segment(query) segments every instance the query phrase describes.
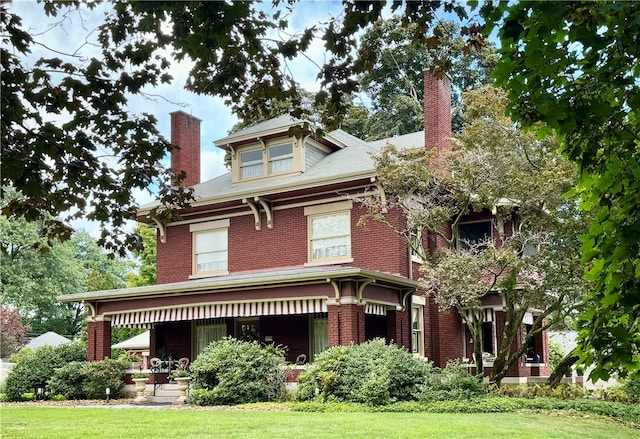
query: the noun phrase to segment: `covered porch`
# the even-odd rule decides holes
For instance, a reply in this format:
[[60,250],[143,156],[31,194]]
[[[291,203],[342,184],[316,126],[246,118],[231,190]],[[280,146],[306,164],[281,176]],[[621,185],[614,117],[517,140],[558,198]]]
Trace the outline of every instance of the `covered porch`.
[[358,343],[379,337],[411,349],[411,328],[409,316],[412,294],[417,287],[417,283],[404,277],[350,267],[319,266],[260,272],[251,272],[142,287],[91,292],[61,296],[59,300],[83,302],[88,311],[88,360],[99,360],[111,355],[111,327],[138,327],[150,329],[150,357],[175,359],[186,357],[193,361],[206,345],[225,336],[268,344],[282,345],[287,348],[286,362],[296,363],[313,361],[314,356],[330,346]]

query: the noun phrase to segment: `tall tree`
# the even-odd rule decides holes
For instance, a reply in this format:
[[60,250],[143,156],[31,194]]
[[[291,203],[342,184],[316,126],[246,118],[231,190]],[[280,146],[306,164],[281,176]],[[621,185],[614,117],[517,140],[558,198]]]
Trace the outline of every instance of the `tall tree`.
[[[571,165],[556,153],[557,145],[549,138],[538,140],[531,134],[524,134],[504,114],[506,100],[503,92],[492,87],[484,87],[465,95],[467,126],[457,138],[452,153],[439,153],[419,149],[399,150],[391,145],[376,158],[378,173],[386,198],[369,199],[370,213],[376,220],[385,221],[385,208],[398,208],[407,217],[406,228],[396,231],[407,239],[413,250],[422,256],[424,263],[421,285],[433,295],[442,310],[456,309],[474,334],[476,365],[482,367],[479,331],[482,323],[481,298],[489,292],[500,292],[504,300],[507,322],[493,366],[491,379],[499,383],[512,364],[520,358],[535,335],[553,323],[553,314],[564,316],[571,312],[587,287],[581,280],[582,267],[576,253],[583,222],[572,203],[561,196],[572,184],[574,173]],[[484,210],[493,211],[498,235],[494,241],[481,242],[471,247],[459,244],[457,228],[466,214]],[[514,341],[521,331],[525,314],[530,308],[538,311],[538,317],[518,349],[513,349]],[[431,254],[424,245],[423,231],[447,245],[440,250]]]
[[360,75],[358,79],[370,103],[372,109],[364,129],[367,141],[419,131],[423,129],[424,99],[423,72],[437,65],[442,66],[451,77],[453,89],[452,101],[454,112],[453,125],[454,131],[460,131],[463,125],[461,105],[461,92],[489,83],[491,71],[497,58],[495,50],[490,44],[477,48],[465,48],[465,41],[461,33],[460,26],[453,22],[441,22],[436,25],[425,43],[415,41],[412,37],[416,30],[417,24],[402,25],[402,18],[398,16],[378,21],[362,35],[360,43],[362,51],[375,53],[377,61],[370,69]]
[[540,123],[557,134],[563,154],[578,165],[579,175],[574,195],[584,211],[592,211],[595,218],[583,240],[582,252],[584,261],[588,263],[587,279],[595,283],[595,288],[585,301],[585,309],[578,322],[581,362],[595,365],[590,379],[608,378],[612,374],[640,378],[640,94],[640,3],[621,1],[576,2],[486,2],[480,11],[487,23],[485,30],[487,35],[497,29],[501,43],[500,58],[495,73],[497,81],[509,91],[509,111],[523,126],[536,126]]
[[31,331],[40,334],[49,331],[71,336],[79,333],[84,314],[82,305],[58,302],[57,295],[87,291],[87,281],[92,271],[102,272],[115,286],[124,286],[124,274],[129,266],[124,261],[110,259],[91,237],[84,232],[78,232],[68,241],[62,243],[54,241],[45,253],[34,247],[34,243],[38,242],[40,234],[36,224],[22,219],[12,220],[0,215],[0,241],[3,251],[0,255],[0,260],[3,272],[0,292],[3,304],[18,310],[24,322],[31,327]]
[[[151,213],[161,221],[169,221],[190,202],[190,191],[177,184],[182,178],[157,164],[171,147],[158,131],[155,117],[150,114],[132,114],[127,107],[128,99],[135,95],[144,95],[157,85],[171,82],[172,59],[193,61],[185,87],[193,92],[224,97],[241,119],[250,120],[266,101],[290,99],[293,104],[292,115],[303,114],[299,89],[287,65],[292,58],[308,49],[313,38],[322,38],[329,55],[317,74],[323,89],[315,95],[315,102],[324,106],[322,125],[330,129],[337,126],[349,103],[345,98],[360,88],[352,76],[368,71],[376,62],[376,52],[358,51],[357,34],[381,17],[384,1],[344,1],[342,15],[297,34],[278,39],[277,31],[287,29],[285,15],[295,2],[272,1],[273,13],[250,2],[113,2],[111,11],[78,51],[49,50],[48,54],[32,61],[27,59],[35,47],[48,49],[46,37],[29,34],[9,2],[0,4],[2,92],[0,129],[3,151],[1,187],[14,187],[21,195],[5,205],[2,212],[6,216],[36,221],[48,214],[50,218],[42,232],[50,239],[68,239],[72,232],[69,221],[72,217],[83,216],[105,225],[99,242],[114,251],[141,246],[140,239],[125,230],[126,220],[136,217],[135,191],[156,187],[161,205]],[[438,2],[393,2],[390,10],[402,16],[401,25],[415,24],[411,39],[424,41],[436,13],[443,10],[466,18],[466,7],[453,1]],[[60,21],[77,10],[95,9],[102,2],[59,2],[44,0],[41,4],[46,17],[57,17]],[[81,50],[88,46],[100,54],[85,56]]]
[[141,222],[137,227],[135,233],[142,237],[143,249],[132,253],[137,259],[136,263],[138,273],[126,273],[127,287],[133,287],[149,285],[155,285],[156,281],[157,243],[157,234],[156,230]]

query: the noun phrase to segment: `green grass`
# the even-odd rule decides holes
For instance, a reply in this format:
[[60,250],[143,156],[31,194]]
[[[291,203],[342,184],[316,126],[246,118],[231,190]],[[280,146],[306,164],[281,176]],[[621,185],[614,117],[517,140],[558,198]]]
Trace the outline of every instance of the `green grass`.
[[121,438],[236,438],[413,438],[419,437],[440,438],[578,438],[638,438],[638,430],[606,418],[568,411],[501,413],[334,413],[315,413],[278,411],[172,409],[86,407],[78,408],[30,406],[3,406],[0,410],[0,435],[3,439],[14,438],[44,439]]

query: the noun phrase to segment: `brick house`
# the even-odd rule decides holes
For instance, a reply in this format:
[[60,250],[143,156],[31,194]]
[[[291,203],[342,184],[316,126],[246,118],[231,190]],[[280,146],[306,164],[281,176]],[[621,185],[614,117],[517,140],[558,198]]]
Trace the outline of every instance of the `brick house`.
[[[150,329],[150,355],[195,358],[205,345],[226,335],[288,346],[287,361],[313,361],[314,356],[329,346],[363,342],[380,336],[442,366],[450,359],[472,360],[470,338],[457,312],[440,313],[432,299],[417,291],[418,265],[406,242],[384,224],[369,222],[366,228],[357,224],[366,209],[357,200],[377,190],[374,165],[370,156],[389,142],[399,147],[421,146],[447,148],[451,130],[450,83],[425,74],[425,131],[367,143],[339,129],[316,139],[311,130],[296,130],[296,137],[289,134],[302,122],[283,115],[219,139],[215,144],[232,155],[232,172],[200,183],[200,120],[181,111],[171,113],[171,142],[181,147],[172,156],[171,169],[187,171],[186,185],[192,186],[196,200],[179,221],[163,225],[149,216],[153,204],[140,207],[138,219],[157,228],[157,285],[68,295],[61,300],[83,302],[88,311],[88,359],[97,360],[110,355],[112,326],[146,327]],[[498,294],[484,298],[485,322],[483,329],[483,349],[489,358],[494,354],[505,322],[501,298]],[[519,361],[508,373],[515,382],[547,374],[547,333],[539,335],[533,347],[541,357],[541,363]],[[471,213],[459,232],[469,237],[492,233],[491,212]],[[404,220],[400,213],[391,209],[386,218],[400,226]]]

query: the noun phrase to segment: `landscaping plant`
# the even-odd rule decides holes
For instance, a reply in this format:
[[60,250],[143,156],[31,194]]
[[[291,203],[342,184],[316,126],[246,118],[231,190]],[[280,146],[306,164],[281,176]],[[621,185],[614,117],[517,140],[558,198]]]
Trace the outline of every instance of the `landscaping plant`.
[[277,400],[283,396],[285,390],[284,385],[285,369],[283,368],[284,352],[280,347],[272,346],[261,347],[256,341],[250,342],[229,338],[210,343],[190,366],[194,389],[190,393],[190,401],[197,405],[210,405],[239,404],[252,402],[273,401]]
[[36,387],[45,386],[56,370],[71,362],[86,360],[86,346],[79,343],[67,343],[55,347],[51,346],[43,346],[35,349],[25,348],[10,358],[15,364],[6,379],[6,393],[8,401],[21,401],[23,394],[35,392]]
[[371,405],[383,405],[398,401],[416,400],[432,371],[432,366],[423,360],[412,356],[409,352],[394,345],[387,345],[381,338],[358,345],[338,346],[330,348],[317,356],[314,362],[299,376],[297,398],[302,401],[309,400],[352,402],[365,403]]

